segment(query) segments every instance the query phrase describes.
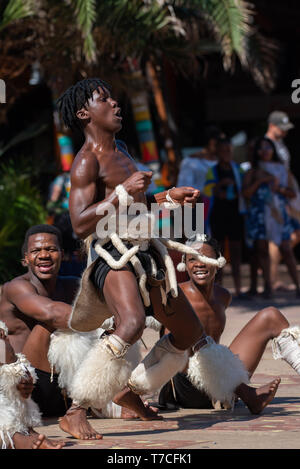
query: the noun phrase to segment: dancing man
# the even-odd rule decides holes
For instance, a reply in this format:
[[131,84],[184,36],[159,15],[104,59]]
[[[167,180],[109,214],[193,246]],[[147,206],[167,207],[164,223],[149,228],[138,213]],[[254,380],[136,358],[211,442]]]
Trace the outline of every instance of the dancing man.
[[[92,238],[89,249],[89,264],[82,277],[79,291],[74,303],[69,325],[75,331],[90,331],[100,327],[104,320],[113,315],[115,326],[114,334],[104,334],[83,360],[73,381],[71,393],[74,407],[101,407],[128,385],[134,394],[148,394],[159,388],[175,374],[185,368],[188,358],[188,349],[192,346],[196,356],[202,353],[206,349],[205,359],[211,369],[217,371],[219,364],[213,351],[222,347],[207,339],[200,321],[177,283],[174,267],[167,250],[174,248],[184,252],[191,252],[189,248],[179,243],[153,237],[151,230],[140,239],[131,233],[129,225],[121,235],[119,226],[105,234],[97,228],[111,212],[123,213],[135,203],[146,204],[145,192],[151,180],[152,172],[138,171],[124,144],[117,141],[115,136],[122,126],[122,117],[116,100],[111,97],[109,85],[97,78],[82,80],[66,91],[58,101],[63,120],[68,127],[80,129],[84,133],[85,141],[74,161],[71,174],[70,212],[73,228],[78,237],[84,240]],[[133,371],[125,357],[128,348],[140,338],[145,326],[145,316],[151,314],[171,332],[157,342],[148,355]],[[156,202],[169,207],[195,203],[200,191],[181,186],[155,195]],[[224,346],[222,351],[229,359],[229,367],[235,368],[235,378],[221,396],[231,396],[237,384],[248,380],[248,374],[240,361]],[[146,213],[143,217],[133,216],[129,219],[141,222],[147,220],[151,226],[151,216]],[[224,258],[207,260],[220,266],[224,265]]]

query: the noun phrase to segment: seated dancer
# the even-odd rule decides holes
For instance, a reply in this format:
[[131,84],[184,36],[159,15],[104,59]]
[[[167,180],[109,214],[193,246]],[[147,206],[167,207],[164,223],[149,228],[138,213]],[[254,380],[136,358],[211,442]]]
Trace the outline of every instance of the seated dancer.
[[[38,379],[32,393],[32,398],[38,405],[43,417],[56,417],[64,415],[67,409],[71,404],[71,400],[66,400],[61,392],[58,373],[53,374],[47,357],[51,333],[57,329],[68,329],[68,319],[71,312],[71,304],[78,288],[78,278],[72,277],[60,277],[58,274],[63,256],[61,233],[56,227],[48,225],[37,225],[32,227],[26,232],[22,253],[28,272],[3,285],[0,303],[0,317],[7,325],[11,345],[16,353],[23,353],[35,369]],[[86,417],[86,409],[77,409],[72,412],[72,416],[68,415],[68,427],[77,438],[88,439],[100,439],[101,437],[90,425]],[[146,409],[141,400],[135,408],[144,417],[153,412],[151,409]],[[121,417],[130,417],[134,415],[121,407]],[[70,357],[65,350],[60,352],[67,356],[68,369],[72,370]],[[60,426],[65,430],[65,423],[63,417],[60,422]],[[118,398],[118,404],[122,406],[122,400]],[[90,347],[90,343],[86,337],[85,341]]]
[[33,427],[42,425],[40,412],[38,407],[31,398],[31,394],[37,377],[34,369],[24,355],[20,353],[16,354],[10,344],[8,337],[8,329],[5,323],[0,320],[0,443],[2,449],[60,449],[65,445],[58,441],[55,445],[43,435],[36,432]]
[[[300,374],[300,327],[290,327],[288,321],[280,311],[272,306],[258,312],[245,326],[232,342],[229,349],[240,357],[251,377],[252,376],[263,354],[268,342],[272,340],[274,358],[281,358],[291,365],[296,372]],[[226,318],[225,312],[231,301],[231,294],[224,288],[215,283],[216,268],[200,260],[195,256],[187,254],[178,266],[179,270],[187,269],[190,280],[179,285],[191,303],[205,330],[218,343],[225,328]],[[193,367],[198,366],[191,358],[190,363],[184,372],[178,373],[160,390],[159,403],[161,408],[173,408],[179,406],[185,408],[212,408],[214,403],[206,391],[206,383],[195,380],[193,374]],[[280,379],[276,379],[268,384],[257,389],[242,384],[235,389],[235,394],[242,399],[253,414],[259,414],[272,399],[277,391]],[[200,253],[213,258],[220,256],[219,248],[216,241],[202,234],[202,240],[190,239],[187,243]]]
[[[102,408],[128,385],[134,394],[145,395],[157,390],[174,375],[185,368],[188,358],[187,350],[193,347],[197,358],[200,354],[217,379],[222,375],[215,352],[222,349],[230,362],[227,369],[234,368],[234,378],[227,381],[219,395],[231,398],[234,390],[240,383],[248,381],[248,374],[242,363],[228,348],[207,340],[202,325],[183,292],[177,285],[175,270],[167,248],[188,252],[195,252],[187,246],[166,239],[153,237],[151,230],[139,237],[133,236],[131,222],[123,231],[116,225],[114,230],[104,234],[99,225],[113,221],[114,211],[119,215],[127,212],[127,208],[137,202],[146,206],[145,192],[151,181],[152,172],[138,171],[124,144],[116,141],[115,135],[121,128],[120,108],[110,94],[110,87],[99,78],[81,80],[65,92],[58,101],[59,108],[66,126],[79,129],[84,133],[85,141],[74,161],[71,173],[70,214],[74,232],[81,239],[91,239],[88,266],[82,275],[80,288],[74,303],[69,323],[71,329],[81,332],[93,331],[101,326],[105,319],[114,315],[115,329],[111,335],[103,334],[86,355],[75,375],[70,394],[73,400],[73,406]],[[144,360],[133,370],[126,358],[127,349],[141,337],[145,324],[145,313],[153,316],[171,332],[156,343]],[[157,204],[165,204],[168,208],[196,202],[200,192],[193,188],[179,187],[154,195]],[[139,216],[128,216],[128,220],[142,224],[142,220],[152,220],[146,212]],[[207,262],[223,265],[225,260],[207,258]]]
[[[28,272],[4,284],[0,301],[0,319],[6,323],[8,330],[10,342],[15,353],[23,353],[35,369],[38,379],[32,394],[32,398],[38,405],[43,417],[55,417],[64,415],[67,409],[66,403],[58,384],[58,374],[52,374],[47,356],[50,340],[50,333],[57,329],[67,329],[72,301],[78,288],[78,278],[66,277],[59,277],[58,274],[63,254],[61,236],[60,232],[56,227],[48,225],[37,225],[30,228],[26,233],[22,252],[24,265],[28,267]],[[83,435],[92,435],[96,439],[97,433],[90,426],[86,419],[86,411],[80,411],[77,416],[76,425],[81,427]]]

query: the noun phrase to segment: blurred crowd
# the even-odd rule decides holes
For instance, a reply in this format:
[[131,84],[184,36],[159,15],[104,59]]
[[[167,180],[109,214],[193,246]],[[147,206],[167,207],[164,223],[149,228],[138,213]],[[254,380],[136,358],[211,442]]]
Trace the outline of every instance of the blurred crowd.
[[[181,164],[177,184],[179,186],[193,186],[201,191],[200,201],[205,204],[205,232],[212,235],[220,244],[224,253],[230,262],[236,297],[241,299],[258,293],[257,286],[258,274],[262,275],[264,284],[263,297],[270,298],[275,290],[286,288],[278,281],[278,267],[280,262],[284,262],[286,266],[297,295],[300,296],[299,282],[294,247],[300,242],[300,195],[298,183],[290,168],[291,156],[284,140],[288,133],[294,126],[285,112],[275,110],[268,116],[265,134],[258,136],[249,143],[249,161],[240,163],[235,162],[232,141],[217,127],[208,127],[203,149],[184,158]],[[250,275],[251,283],[247,292],[241,293],[241,264],[244,251],[247,251],[250,267]],[[218,282],[222,283],[222,271],[218,276]]]
[[[258,294],[258,280],[261,276],[264,284],[262,295],[266,298],[270,298],[274,291],[292,288],[279,281],[279,266],[281,262],[285,264],[297,296],[300,296],[300,289],[294,248],[300,241],[300,192],[298,183],[290,168],[291,156],[284,139],[294,126],[285,112],[273,111],[267,118],[265,135],[259,135],[247,144],[248,161],[238,162],[234,156],[234,146],[231,139],[217,126],[206,127],[203,145],[199,150],[187,154],[181,161],[176,186],[190,186],[200,190],[199,202],[204,203],[205,223],[205,233],[209,234],[219,242],[222,251],[230,264],[236,298],[247,298]],[[68,209],[68,199],[70,191],[70,171],[74,155],[70,138],[64,135],[59,135],[62,171],[51,184],[48,203],[49,223],[56,225],[62,231],[65,255],[60,274],[80,276],[86,261],[81,255],[79,242],[73,232]],[[250,284],[247,292],[241,292],[241,265],[245,260],[249,263],[250,277]],[[217,281],[222,284],[222,270],[217,274]]]

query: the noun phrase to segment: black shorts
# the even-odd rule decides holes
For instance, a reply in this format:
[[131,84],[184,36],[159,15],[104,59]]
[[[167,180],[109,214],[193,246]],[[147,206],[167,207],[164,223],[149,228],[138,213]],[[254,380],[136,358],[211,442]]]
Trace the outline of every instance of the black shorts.
[[187,377],[185,373],[177,373],[173,378],[173,383],[175,390],[175,397],[173,391],[171,381],[167,382],[163,387],[160,392],[159,397],[159,406],[162,408],[171,408],[175,405],[183,408],[204,409],[212,409],[213,407],[212,403],[210,399],[205,392],[199,390],[194,387]]
[[[90,277],[91,280],[99,292],[102,301],[104,301],[103,289],[106,277],[110,270],[113,270],[107,263],[105,260],[100,257],[99,256],[92,271]],[[158,272],[158,279],[160,276],[164,276],[162,267],[163,263],[161,257],[155,250],[150,248],[149,250],[145,251],[138,251],[136,255],[139,259],[147,275],[150,275],[151,271],[151,264],[150,255],[154,258],[157,266]],[[118,260],[123,256],[114,246],[111,241],[109,242],[102,247],[116,260]],[[146,315],[154,315],[152,306],[146,307],[145,308]],[[130,262],[124,266],[129,270],[135,274],[134,268]],[[129,250],[133,246],[129,243],[123,242]],[[95,251],[92,246],[92,260],[95,256]]]
[[58,375],[56,374],[53,375],[53,382],[51,382],[51,374],[47,372],[37,369],[35,369],[38,378],[31,396],[33,400],[38,405],[43,417],[58,417],[64,415],[71,404],[71,400],[67,398],[65,401],[61,389],[58,385]]

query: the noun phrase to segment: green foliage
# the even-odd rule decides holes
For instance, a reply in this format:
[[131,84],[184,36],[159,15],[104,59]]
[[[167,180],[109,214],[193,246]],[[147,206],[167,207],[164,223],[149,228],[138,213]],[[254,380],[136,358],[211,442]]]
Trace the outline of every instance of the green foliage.
[[4,11],[0,24],[0,31],[12,23],[16,21],[33,15],[35,11],[35,4],[34,0],[9,0],[9,1]]
[[46,222],[46,212],[43,206],[39,192],[36,187],[32,186],[31,177],[31,169],[25,161],[21,161],[17,164],[12,162],[0,165],[0,284],[24,272],[21,263],[21,250],[26,230],[32,225]]
[[61,58],[57,51],[61,51],[63,61],[71,70],[76,67],[85,76],[93,70],[99,71],[108,77],[113,69],[119,74],[123,71],[129,71],[150,59],[159,63],[163,54],[179,69],[189,71],[197,62],[197,56],[219,50],[223,57],[224,69],[233,71],[236,57],[240,60],[242,66],[250,71],[258,85],[264,88],[272,88],[273,84],[269,79],[274,76],[275,51],[274,44],[270,39],[257,37],[258,33],[255,28],[255,11],[253,6],[244,0],[53,0],[9,0],[0,23],[0,30],[17,20],[20,28],[23,20],[32,15],[32,21],[28,30],[28,19],[24,23],[24,34],[30,34],[30,28],[35,34],[35,40],[32,44],[33,52],[50,74],[53,70],[62,68]]
[[84,40],[83,49],[85,55],[88,61],[91,62],[95,61],[96,57],[96,48],[95,43],[92,32],[93,25],[95,21],[96,17],[96,0],[72,0],[72,4],[75,8],[74,13],[77,22],[78,28],[81,32]]

